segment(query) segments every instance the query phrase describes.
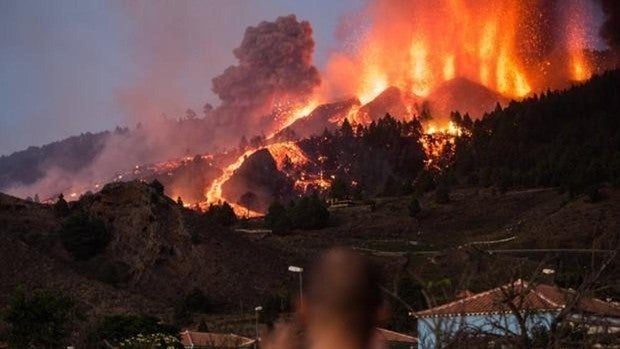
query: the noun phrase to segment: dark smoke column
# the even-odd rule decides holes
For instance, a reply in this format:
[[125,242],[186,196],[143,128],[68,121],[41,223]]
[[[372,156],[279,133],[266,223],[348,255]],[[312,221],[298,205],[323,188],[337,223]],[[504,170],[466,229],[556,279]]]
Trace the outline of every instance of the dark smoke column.
[[271,112],[276,104],[292,104],[303,103],[320,83],[319,73],[312,63],[314,44],[311,25],[306,21],[299,22],[293,14],[285,17],[280,17],[274,22],[262,22],[256,27],[247,27],[241,46],[234,50],[234,54],[238,61],[238,65],[230,66],[219,76],[213,79],[213,90],[223,102],[214,112],[221,127],[235,131],[236,136],[257,134],[269,132],[275,124]]

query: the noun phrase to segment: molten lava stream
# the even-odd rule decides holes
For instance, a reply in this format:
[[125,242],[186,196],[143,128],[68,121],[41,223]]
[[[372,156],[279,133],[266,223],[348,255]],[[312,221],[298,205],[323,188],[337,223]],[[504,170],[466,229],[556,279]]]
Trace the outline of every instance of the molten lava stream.
[[232,163],[225,168],[221,176],[215,179],[212,183],[209,189],[205,192],[206,201],[203,207],[204,208],[208,207],[208,204],[222,202],[228,202],[234,210],[236,215],[241,216],[256,217],[264,215],[262,214],[248,209],[240,205],[227,201],[222,195],[222,185],[230,179],[234,173],[243,163],[248,156],[261,148],[253,149],[247,150]]
[[222,186],[231,178],[234,173],[243,163],[247,157],[262,149],[267,149],[270,153],[276,162],[278,169],[282,170],[285,165],[283,159],[288,158],[294,166],[298,166],[309,161],[301,149],[292,141],[275,143],[262,147],[254,148],[246,151],[231,164],[225,168],[221,176],[215,179],[205,194],[206,200],[201,206],[205,210],[209,204],[227,201],[238,216],[243,216],[254,217],[263,216],[263,214],[255,211],[249,210],[241,205],[233,203],[225,199],[222,194]]

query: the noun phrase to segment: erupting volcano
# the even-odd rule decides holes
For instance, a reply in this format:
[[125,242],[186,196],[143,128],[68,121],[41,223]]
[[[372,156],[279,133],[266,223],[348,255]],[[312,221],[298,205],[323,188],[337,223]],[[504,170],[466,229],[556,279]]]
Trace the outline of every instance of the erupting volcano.
[[[202,194],[184,199],[186,205],[205,208],[214,203],[228,201],[239,212],[255,215],[260,213],[240,206],[239,198],[226,193],[225,187],[249,158],[264,150],[274,159],[276,169],[300,192],[309,187],[322,190],[329,187],[336,173],[324,173],[321,156],[309,156],[296,142],[302,139],[338,130],[345,121],[355,127],[373,125],[388,113],[398,121],[419,121],[425,134],[419,141],[426,151],[426,166],[437,167],[436,159],[461,131],[451,118],[453,110],[474,120],[497,107],[547,90],[567,87],[617,65],[615,53],[601,54],[594,34],[597,24],[592,4],[586,0],[552,1],[534,0],[372,0],[362,9],[344,18],[338,35],[343,47],[331,53],[321,74],[313,62],[314,44],[312,25],[291,15],[248,28],[240,45],[233,53],[238,62],[213,79],[213,90],[221,101],[219,106],[205,108],[205,123],[210,131],[209,149],[200,149],[201,159],[208,159],[199,182]],[[176,170],[191,163],[191,157],[181,161],[169,161],[147,167],[139,165],[132,171],[120,172],[114,180],[135,178],[144,179],[165,175],[173,178]],[[603,33],[611,48],[615,47],[610,30],[613,26],[605,25]],[[170,195],[187,192],[182,184],[173,183]],[[70,188],[72,192],[84,192],[89,186],[82,183]],[[101,178],[91,179],[89,183],[101,183]],[[140,168],[153,168],[146,175]],[[245,143],[235,148],[239,138]]]
[[442,84],[455,78],[465,78],[509,98],[521,98],[531,93],[552,87],[565,86],[568,81],[583,81],[600,68],[597,63],[587,57],[587,49],[593,46],[588,40],[587,33],[594,21],[586,0],[557,1],[519,0],[475,1],[467,0],[404,1],[376,0],[364,12],[368,27],[360,33],[359,27],[353,30],[349,40],[356,40],[353,51],[335,54],[327,69],[326,88],[330,91],[354,94],[365,104],[389,86],[397,87],[410,97],[427,97]]

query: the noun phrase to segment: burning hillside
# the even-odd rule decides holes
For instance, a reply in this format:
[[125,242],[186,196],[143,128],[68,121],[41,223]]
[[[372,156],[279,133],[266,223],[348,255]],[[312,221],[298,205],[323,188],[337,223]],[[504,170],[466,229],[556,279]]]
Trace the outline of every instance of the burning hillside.
[[[148,181],[157,178],[166,186],[168,196],[181,197],[185,205],[205,208],[214,203],[228,201],[239,213],[254,214],[264,212],[269,200],[290,198],[311,189],[325,190],[337,179],[345,178],[349,184],[371,183],[382,188],[391,171],[406,171],[393,164],[387,165],[377,159],[380,169],[367,168],[364,174],[351,159],[341,154],[326,155],[334,149],[315,150],[317,144],[334,142],[324,131],[341,138],[345,122],[351,129],[351,136],[376,142],[374,133],[381,123],[395,137],[398,144],[383,141],[375,145],[397,162],[407,163],[407,154],[393,154],[390,147],[412,151],[416,160],[418,146],[425,151],[424,160],[427,168],[440,169],[444,151],[451,151],[454,136],[460,133],[459,126],[450,121],[451,112],[457,110],[470,121],[513,99],[521,99],[551,88],[563,87],[589,78],[592,74],[617,64],[615,55],[594,53],[592,39],[588,34],[595,25],[591,6],[585,1],[496,0],[483,2],[472,0],[372,0],[361,12],[345,19],[341,33],[344,48],[331,56],[321,76],[313,61],[314,42],[311,24],[291,15],[248,28],[239,47],[233,51],[238,62],[213,79],[213,90],[222,102],[214,108],[205,106],[204,120],[189,109],[186,124],[190,130],[209,130],[198,146],[182,143],[186,154],[202,154],[148,165],[135,163],[152,148],[164,148],[165,137],[147,137],[149,126],[129,136],[122,144],[137,145],[140,151],[127,156],[133,148],[108,144],[82,172],[79,180],[62,182],[62,187],[49,178],[19,191],[40,192],[47,198],[64,191],[72,199],[89,190],[97,190],[106,180],[100,167],[115,174],[113,181],[136,179]],[[613,6],[606,3],[605,8],[610,15],[602,33],[611,48],[615,48]],[[362,158],[375,150],[353,142],[344,148]],[[243,203],[250,195],[258,195],[254,209]],[[247,138],[244,144],[235,148],[236,141]],[[309,138],[315,140],[313,147],[304,142]],[[117,159],[131,159],[131,166]]]

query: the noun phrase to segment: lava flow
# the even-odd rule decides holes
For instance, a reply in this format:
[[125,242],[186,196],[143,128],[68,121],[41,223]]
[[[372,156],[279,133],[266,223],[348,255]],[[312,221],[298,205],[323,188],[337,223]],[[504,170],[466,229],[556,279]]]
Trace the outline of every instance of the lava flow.
[[233,208],[238,215],[253,217],[262,215],[261,213],[255,212],[234,203],[234,201],[224,197],[222,187],[234,174],[236,170],[240,167],[249,156],[262,149],[267,149],[276,162],[278,170],[284,170],[287,161],[293,166],[299,166],[308,162],[308,159],[294,142],[279,142],[260,147],[247,150],[232,163],[225,167],[221,175],[212,182],[205,194],[206,201],[200,204],[202,208],[206,208],[211,203],[224,202],[228,202]]

